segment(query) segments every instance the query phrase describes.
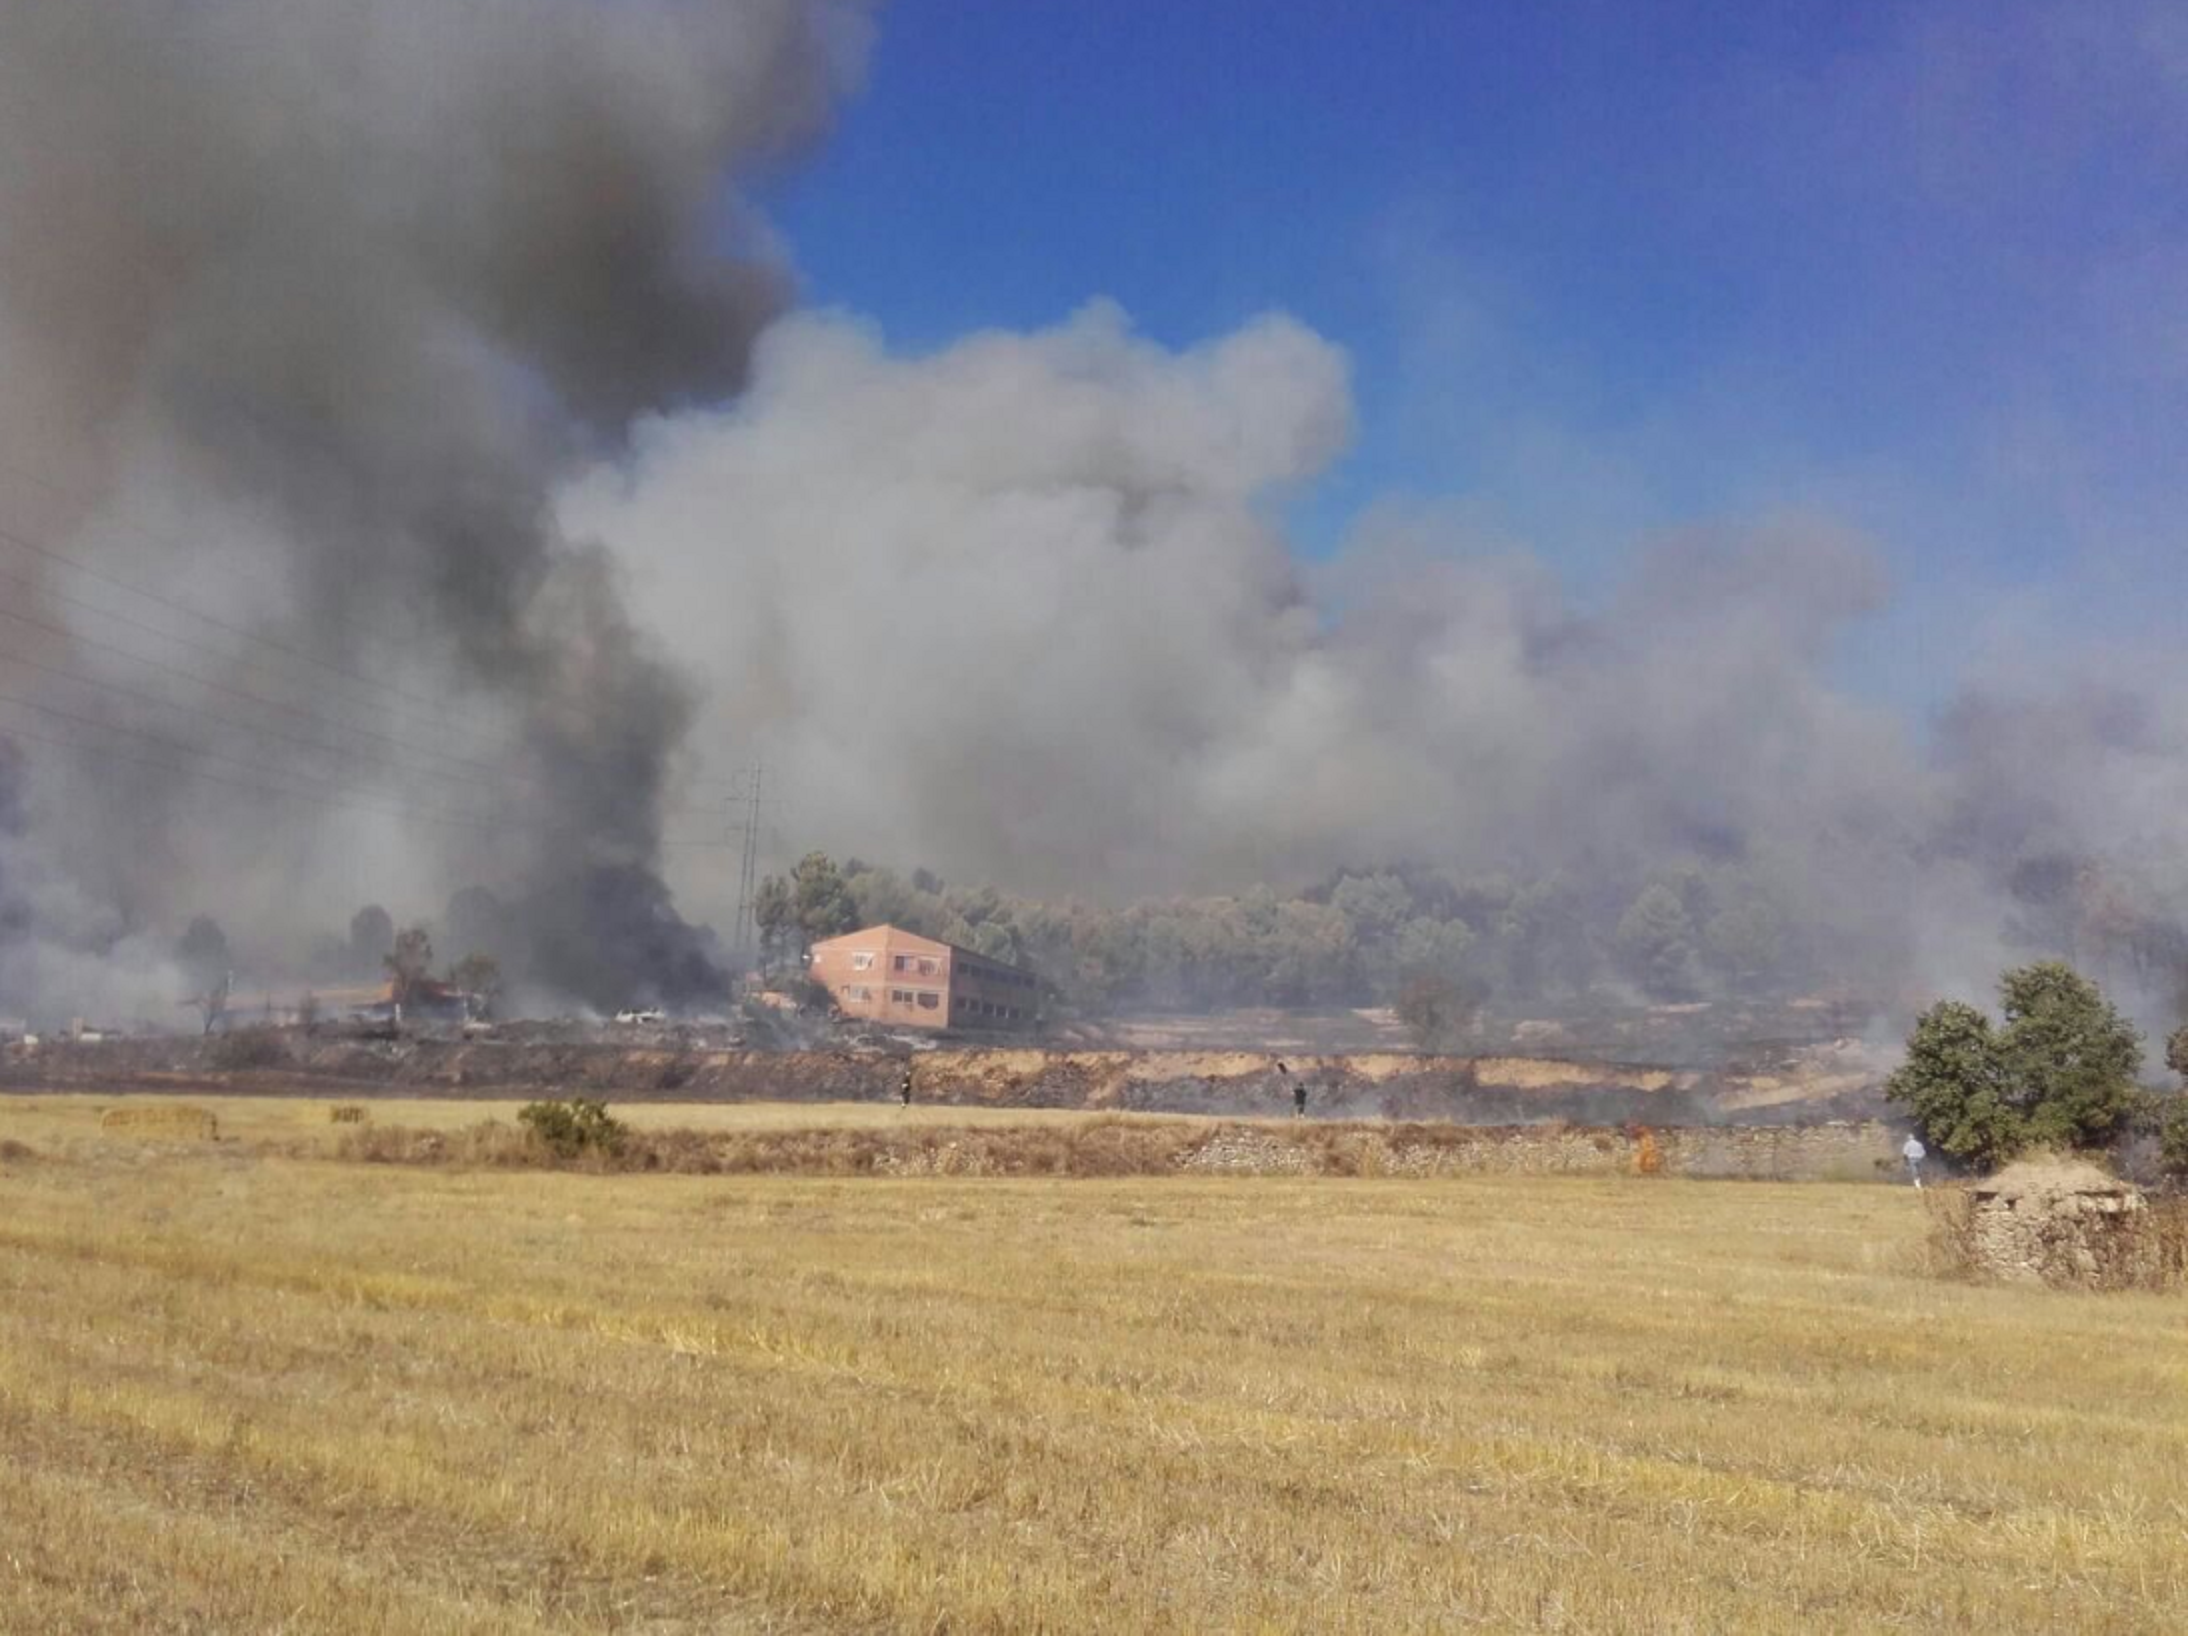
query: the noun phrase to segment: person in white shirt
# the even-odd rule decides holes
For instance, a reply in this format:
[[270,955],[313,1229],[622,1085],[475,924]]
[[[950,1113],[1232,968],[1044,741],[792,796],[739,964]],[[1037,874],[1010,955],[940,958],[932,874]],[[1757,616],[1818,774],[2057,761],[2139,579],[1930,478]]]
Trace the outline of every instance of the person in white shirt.
[[1913,1186],[1919,1190],[1922,1186],[1920,1166],[1926,1155],[1926,1150],[1922,1142],[1914,1135],[1910,1134],[1901,1150]]

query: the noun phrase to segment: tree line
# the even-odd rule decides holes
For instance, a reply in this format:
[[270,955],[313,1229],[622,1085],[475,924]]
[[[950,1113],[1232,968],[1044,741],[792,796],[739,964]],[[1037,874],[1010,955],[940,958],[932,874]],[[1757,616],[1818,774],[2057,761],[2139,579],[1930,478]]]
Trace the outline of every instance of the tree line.
[[1422,1015],[1453,1015],[1493,993],[1534,998],[1586,995],[1613,984],[1665,1001],[1788,992],[1814,980],[1822,952],[1760,882],[1736,870],[1667,872],[1626,893],[1610,893],[1558,874],[1531,881],[1430,870],[1345,871],[1296,892],[1260,885],[1235,894],[1166,898],[1113,907],[1073,898],[1048,900],[947,883],[922,868],[905,877],[884,866],[815,852],[759,885],[755,914],[764,964],[779,970],[813,942],[868,924],[889,923],[1033,969],[1068,1003],[1093,1014],[1120,1008],[1207,1010],[1246,1006],[1301,1007],[1412,1003]]
[[[1120,905],[1013,895],[818,852],[759,884],[756,915],[764,962],[778,968],[815,940],[882,921],[1035,969],[1064,1003],[1092,1015],[1122,1009],[1212,1010],[1251,1006],[1395,1005],[1425,1020],[1464,1015],[1488,997],[1524,1004],[1635,998],[1653,1003],[1782,998],[1836,983],[1882,996],[1896,968],[1872,937],[1790,897],[1766,871],[1746,864],[1685,865],[1622,879],[1553,872],[1534,878],[1421,867],[1339,872],[1295,891],[1263,885],[1230,894],[1161,898]],[[2165,906],[2143,906],[2094,865],[2043,859],[2017,872],[2002,890],[2008,942],[2128,978],[2147,991],[2178,984],[2188,969],[2188,945]]]
[[[2008,971],[1999,981],[2000,1018],[1962,1001],[1941,1001],[1920,1015],[1908,1040],[1905,1061],[1887,1080],[1886,1097],[1905,1109],[1928,1147],[1969,1167],[1989,1170],[2031,1150],[2107,1150],[2141,1135],[2155,1139],[2160,1167],[2169,1175],[2188,1178],[2188,1093],[2150,1091],[2140,1084],[2143,1036],[2091,980],[2063,962],[2045,960]],[[2166,1066],[2188,1078],[2188,1026],[2182,1026],[2167,1041]]]

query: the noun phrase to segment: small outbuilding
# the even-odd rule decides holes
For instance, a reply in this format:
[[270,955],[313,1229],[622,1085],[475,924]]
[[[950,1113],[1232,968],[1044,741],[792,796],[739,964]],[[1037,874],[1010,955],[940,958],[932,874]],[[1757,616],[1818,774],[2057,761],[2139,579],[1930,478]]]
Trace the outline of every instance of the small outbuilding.
[[2160,1251],[2145,1199],[2138,1189],[2088,1161],[2040,1156],[2018,1162],[1970,1188],[1969,1244],[1979,1271],[2002,1282],[2089,1289],[2138,1287],[2151,1281],[2157,1273]]

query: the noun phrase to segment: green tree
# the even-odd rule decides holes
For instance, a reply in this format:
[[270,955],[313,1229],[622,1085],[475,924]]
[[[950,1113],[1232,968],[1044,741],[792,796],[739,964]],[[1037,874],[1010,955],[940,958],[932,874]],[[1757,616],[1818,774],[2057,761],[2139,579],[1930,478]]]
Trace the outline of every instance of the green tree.
[[1993,1166],[2032,1145],[2101,1146],[2116,1137],[2136,1115],[2141,1037],[2090,981],[2059,962],[2043,962],[2009,971],[2000,981],[2005,1025],[1996,1029],[1978,1009],[1960,1002],[1942,1002],[1922,1015],[1908,1041],[1906,1062],[1887,1080],[1886,1096],[1908,1109],[1927,1142],[1949,1156],[1977,1165]]
[[[2188,1180],[2188,1091],[2177,1091],[2154,1099],[2153,1122],[2158,1142],[2160,1168],[2165,1175],[2176,1180]],[[2166,1067],[2176,1074],[2188,1079],[2188,1026],[2182,1026],[2169,1035],[2166,1046]]]
[[2034,963],[2007,973],[2000,986],[2006,1025],[2000,1037],[2007,1073],[2030,1124],[2033,1143],[2088,1147],[2105,1145],[2119,1135],[2133,1116],[2139,1097],[2137,1077],[2142,1057],[2141,1033],[2106,1000],[2095,984],[2060,961]]
[[1396,1016],[1423,1050],[1445,1049],[1463,1037],[1471,1028],[1487,995],[1481,982],[1438,971],[1422,971],[1404,980],[1395,1003]]
[[1704,925],[1702,939],[1710,965],[1735,992],[1752,993],[1765,989],[1779,974],[1784,964],[1788,928],[1785,916],[1774,903],[1757,893],[1740,897],[1717,910]]
[[433,952],[429,934],[423,926],[414,926],[396,935],[392,951],[383,956],[383,964],[391,979],[392,997],[398,1005],[407,1003],[417,985],[429,976],[433,960]]
[[2157,1134],[2159,1150],[2159,1165],[2164,1174],[2177,1181],[2188,1180],[2188,1094],[2176,1093],[2163,1098],[2157,1121]]
[[451,985],[459,991],[472,997],[481,1016],[491,1016],[503,984],[499,962],[489,955],[474,951],[450,967],[448,978]]
[[795,921],[799,935],[806,945],[846,933],[858,927],[857,906],[836,863],[826,854],[818,851],[807,854],[795,867],[790,882]]
[[763,976],[788,951],[795,936],[796,910],[790,882],[779,875],[769,875],[760,882],[755,894],[753,911],[759,946],[759,959]]
[[1989,1168],[2009,1158],[2025,1144],[2025,1125],[2011,1099],[1995,1034],[1989,1019],[1979,1009],[1963,1002],[1944,1001],[1921,1014],[1907,1042],[1905,1062],[1887,1079],[1886,1097],[1908,1110],[1927,1145],[1961,1162]]
[[353,916],[349,924],[348,964],[351,975],[362,978],[382,969],[395,940],[395,930],[391,916],[379,905],[368,905]]
[[1661,882],[1646,887],[1622,915],[1615,934],[1615,944],[1626,973],[1649,997],[1659,1000],[1680,1000],[1694,993],[1695,936],[1693,922],[1679,893]]

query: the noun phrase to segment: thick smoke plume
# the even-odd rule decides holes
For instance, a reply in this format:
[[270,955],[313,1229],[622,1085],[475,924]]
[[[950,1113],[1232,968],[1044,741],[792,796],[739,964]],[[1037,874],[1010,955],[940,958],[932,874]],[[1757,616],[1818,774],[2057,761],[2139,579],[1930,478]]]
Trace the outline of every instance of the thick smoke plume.
[[1862,694],[1839,669],[1845,635],[1886,601],[1887,579],[1869,545],[1813,518],[1693,532],[1644,545],[1623,585],[1583,606],[1527,556],[1486,545],[1434,510],[1371,512],[1333,561],[1303,569],[1278,520],[1285,495],[1322,473],[1353,417],[1344,356],[1295,322],[1273,317],[1182,353],[1136,338],[1119,312],[1099,306],[1045,334],[976,336],[927,357],[894,356],[870,330],[836,316],[790,318],[763,338],[749,390],[734,406],[647,423],[631,463],[603,469],[565,495],[564,516],[631,562],[649,617],[713,671],[701,741],[761,747],[802,817],[800,840],[1032,894],[1209,892],[1405,864],[1567,883],[1621,905],[1648,881],[1689,866],[1730,875],[1802,943],[1802,968],[1880,993],[1911,986],[1983,991],[1999,961],[2036,949],[2066,952],[2107,890],[2151,953],[2137,977],[2165,982],[2180,905],[2153,897],[2152,882],[2177,879],[2188,748],[2181,707],[2151,690],[1973,689],[1933,736]]
[[661,858],[700,859],[673,884],[717,920],[734,908],[721,855],[663,847],[723,835],[719,814],[684,820],[686,741],[714,776],[764,759],[797,841],[1029,892],[1107,897],[1301,883],[1388,866],[1505,874],[1633,917],[1637,941],[1682,912],[1668,875],[1706,870],[1732,932],[1795,928],[1799,971],[1865,987],[1981,988],[2017,953],[2102,951],[2155,993],[2185,965],[2178,816],[2188,795],[2188,697],[2138,677],[1980,678],[1932,732],[1869,700],[1844,672],[1845,639],[1889,594],[1874,552],[1823,520],[1793,516],[1646,543],[1623,583],[1590,598],[1432,509],[1373,509],[1330,560],[1303,567],[1282,513],[1345,447],[1354,417],[1344,355],[1298,323],[1271,317],[1181,352],[1148,343],[1101,305],[1046,333],[982,335],[912,358],[843,316],[795,315],[763,229],[729,186],[817,135],[858,60],[867,19],[851,0],[204,0],[0,1],[0,1009],[160,1009],[179,987],[155,952],[198,909],[262,948],[298,948],[375,899],[409,921],[475,883],[536,987],[601,1003],[716,989],[710,942],[671,908]]
[[[694,708],[690,682],[627,616],[614,563],[551,516],[551,485],[573,462],[613,450],[635,413],[719,398],[741,385],[753,336],[787,303],[787,278],[724,179],[782,157],[818,132],[863,49],[864,8],[847,0],[463,0],[108,1],[86,6],[0,0],[0,607],[0,737],[14,739],[20,815],[0,844],[0,902],[16,905],[0,947],[0,1001],[50,1004],[67,960],[206,906],[274,938],[339,923],[336,906],[382,895],[429,910],[452,881],[487,878],[521,901],[533,978],[595,1001],[714,983],[702,936],[677,918],[655,876],[670,756]],[[68,913],[39,882],[67,882],[95,912]],[[221,619],[183,617],[139,595],[145,587]]]

